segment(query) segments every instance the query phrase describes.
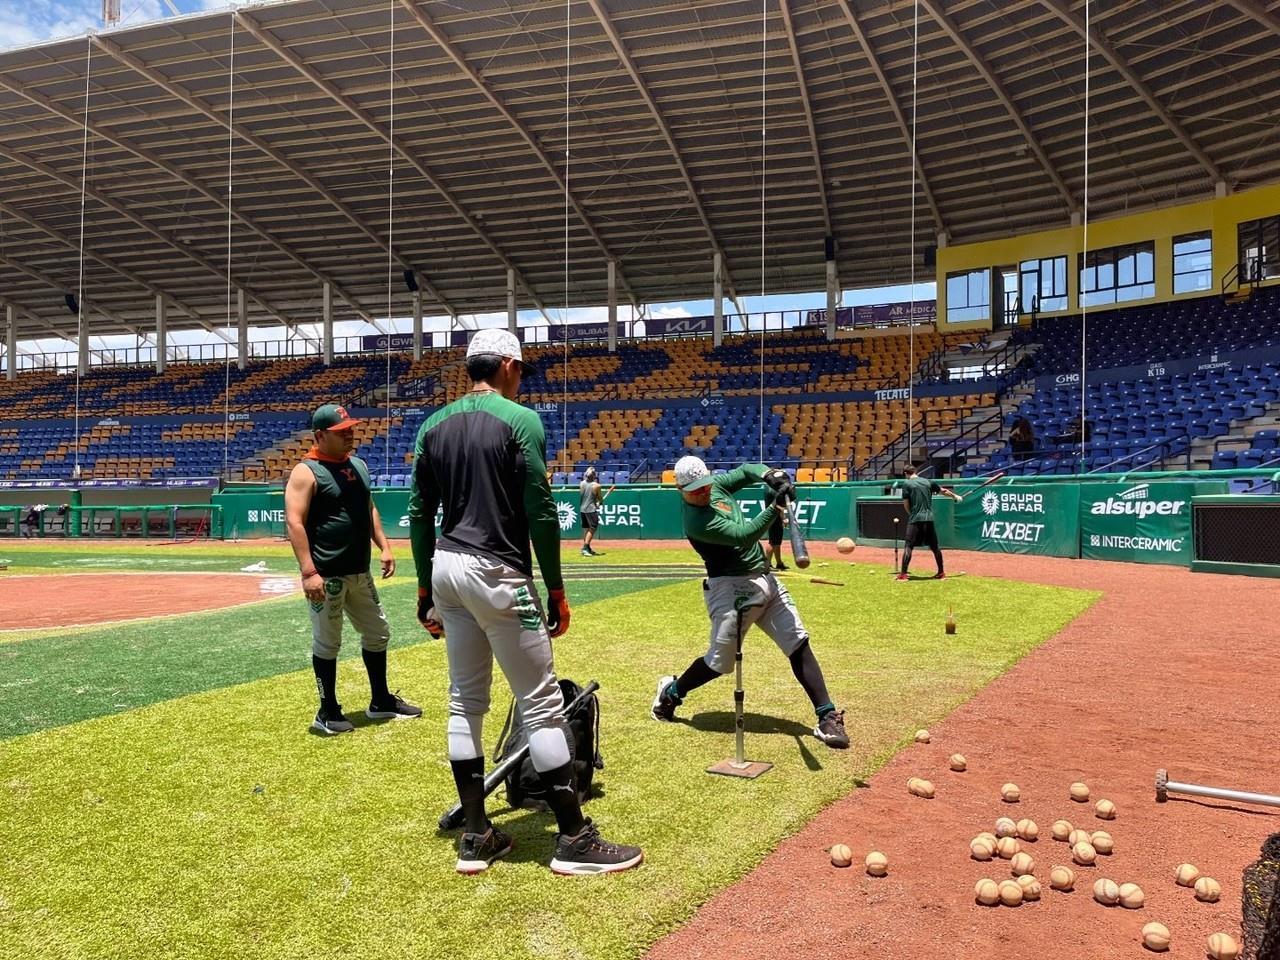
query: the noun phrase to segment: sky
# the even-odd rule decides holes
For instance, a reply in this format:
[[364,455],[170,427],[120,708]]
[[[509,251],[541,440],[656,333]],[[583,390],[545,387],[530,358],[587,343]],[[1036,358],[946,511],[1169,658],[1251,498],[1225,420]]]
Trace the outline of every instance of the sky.
[[[102,0],[0,0],[0,50],[82,35],[88,30],[101,29]],[[120,0],[122,27],[181,14],[191,14],[239,5],[231,0]],[[808,294],[743,298],[747,313],[787,311],[796,313],[825,306],[825,295],[821,290]],[[843,305],[898,302],[912,299],[908,285],[894,287],[843,291]],[[647,305],[646,312],[651,317],[702,316],[714,312],[709,300]],[[204,331],[173,331],[168,342],[175,346],[219,342],[216,336]],[[599,322],[607,319],[606,308],[602,305],[568,310],[568,323]],[[57,352],[75,349],[66,341],[49,339],[22,344],[22,352]],[[460,324],[469,328],[506,324],[505,313],[466,315]],[[91,348],[131,348],[138,342],[132,335],[92,338]],[[347,337],[378,332],[363,322],[335,322],[335,337]],[[251,328],[251,341],[286,340],[284,327]],[[449,329],[449,317],[426,317],[423,326],[429,332]],[[523,326],[546,324],[541,315],[532,311],[519,314],[519,323]],[[935,298],[933,282],[917,284],[914,300]],[[412,330],[412,318],[397,318],[389,325],[399,333]],[[632,319],[630,305],[619,307],[619,319]],[[563,322],[564,316],[558,311],[549,311],[554,322]],[[302,328],[310,334],[318,333],[316,324]],[[726,301],[725,313],[736,313],[734,306]]]

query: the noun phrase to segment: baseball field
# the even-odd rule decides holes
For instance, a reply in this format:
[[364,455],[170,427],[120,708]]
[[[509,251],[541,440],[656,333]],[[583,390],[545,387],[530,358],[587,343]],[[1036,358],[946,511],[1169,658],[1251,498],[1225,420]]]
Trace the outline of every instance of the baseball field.
[[[1142,634],[1109,622],[1106,611],[1143,609],[1135,570],[1153,592],[1172,599],[1181,583],[1261,592],[1252,581],[1096,562],[953,554],[951,580],[894,583],[887,552],[860,548],[853,562],[818,544],[814,568],[785,574],[851,734],[852,749],[832,752],[811,737],[812,712],[785,659],[758,631],[745,648],[747,754],[775,768],[754,782],[708,776],[704,768],[733,753],[732,682],[719,680],[685,701],[678,724],[656,724],[648,715],[655,677],[678,672],[706,647],[706,615],[690,550],[603,544],[606,556],[587,561],[565,546],[573,627],[555,646],[560,675],[601,684],[603,770],[587,810],[609,835],[645,846],[642,869],[591,881],[558,879],[546,868],[555,824],[547,814],[507,809],[500,790],[489,802],[496,821],[515,836],[515,853],[478,879],[454,874],[455,837],[437,831],[437,817],[456,797],[444,751],[445,651],[413,622],[414,581],[407,543],[396,546],[401,568],[381,591],[393,627],[390,686],[426,709],[422,720],[378,724],[362,720],[368,691],[353,637],[343,649],[338,692],[358,730],[330,740],[307,732],[315,707],[307,621],[287,548],[279,544],[3,546],[0,603],[14,624],[41,626],[0,633],[0,957],[347,957],[377,943],[384,956],[631,957],[749,956],[805,941],[814,904],[826,934],[796,955],[822,956],[829,944],[865,950],[900,924],[926,946],[944,921],[956,923],[945,943],[1006,944],[1005,957],[1039,956],[1038,926],[1051,930],[1082,903],[995,915],[973,904],[972,883],[992,866],[969,862],[964,844],[1000,813],[999,783],[1022,781],[1025,814],[1048,826],[1065,806],[1066,783],[1084,776],[1112,786],[1123,813],[1115,828],[1119,861],[1141,788],[1131,754],[1156,737],[1177,748],[1178,721],[1153,734],[1130,695],[1126,671],[1167,669]],[[830,867],[826,850],[834,841],[889,852],[890,876],[881,881]],[[937,801],[913,800],[903,786],[911,771],[938,781]],[[484,740],[494,743],[510,696],[499,679]],[[1170,837],[1206,829],[1205,813],[1183,804]],[[1255,850],[1253,825],[1234,814],[1231,844]],[[947,754],[967,753],[971,771],[948,775]],[[934,730],[934,744],[912,744],[919,727]],[[950,637],[942,629],[949,608],[960,626]],[[1111,941],[1091,932],[1084,945]]]

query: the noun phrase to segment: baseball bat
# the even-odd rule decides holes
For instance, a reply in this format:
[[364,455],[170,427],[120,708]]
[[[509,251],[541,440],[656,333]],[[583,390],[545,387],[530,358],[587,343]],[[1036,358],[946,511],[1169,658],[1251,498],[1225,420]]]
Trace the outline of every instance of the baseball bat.
[[805,569],[809,567],[811,561],[804,536],[797,518],[794,502],[788,500],[787,507],[789,519],[788,530],[794,561],[799,569]]
[[[527,742],[485,776],[483,797],[487,797],[506,779],[507,775],[519,765],[528,754],[529,746]],[[457,803],[440,816],[438,823],[440,830],[455,829],[463,824],[462,804]],[[565,707],[562,716],[567,718],[585,699],[599,689],[598,681],[592,680],[586,685],[575,699]]]
[[1005,477],[1005,471],[999,471],[986,479],[980,484],[973,489],[975,490],[979,490],[991,485]]
[[897,517],[893,517],[894,529],[894,549],[895,553],[894,562],[894,572],[898,572],[898,560],[899,556],[898,543],[898,536],[900,519]]

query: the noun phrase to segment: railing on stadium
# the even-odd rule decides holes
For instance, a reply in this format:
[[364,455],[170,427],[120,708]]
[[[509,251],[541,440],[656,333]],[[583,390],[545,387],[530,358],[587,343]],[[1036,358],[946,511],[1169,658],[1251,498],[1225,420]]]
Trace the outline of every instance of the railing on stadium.
[[[821,329],[821,325],[810,322],[816,310],[797,310],[725,315],[725,336],[778,332]],[[323,355],[320,341],[298,337],[281,340],[250,341],[248,360],[260,360],[314,358]],[[170,364],[237,361],[238,355],[236,344],[218,341],[211,343],[169,346],[166,362]],[[140,345],[135,347],[93,349],[89,359],[90,368],[153,365],[156,358],[155,345]],[[78,365],[78,354],[73,350],[22,354],[17,358],[20,371],[73,372]],[[643,319],[619,322],[618,339],[645,342],[710,337],[706,331],[653,334],[635,332],[635,325],[644,323]],[[382,355],[386,346],[366,348],[366,336],[334,337],[334,356]],[[839,329],[885,329],[913,325],[908,317],[890,320],[866,321],[843,325]],[[424,351],[443,351],[450,348],[451,331],[426,331],[424,335]],[[522,328],[534,332],[528,343],[542,345],[553,343],[546,324]],[[572,338],[571,343],[605,342],[606,337]],[[934,322],[917,318],[914,325],[932,327]]]

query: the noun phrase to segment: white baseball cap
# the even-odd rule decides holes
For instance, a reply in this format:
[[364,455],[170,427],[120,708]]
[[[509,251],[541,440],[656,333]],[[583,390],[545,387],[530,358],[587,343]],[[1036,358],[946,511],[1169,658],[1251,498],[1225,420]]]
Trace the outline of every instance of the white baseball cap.
[[681,458],[675,465],[676,486],[682,491],[695,491],[711,484],[712,480],[711,474],[704,462],[698,457],[690,455]]
[[521,344],[516,335],[503,328],[485,328],[476,332],[469,342],[466,354],[467,358],[482,355],[491,355],[520,361],[524,376],[531,376],[536,372],[536,368],[523,360]]

